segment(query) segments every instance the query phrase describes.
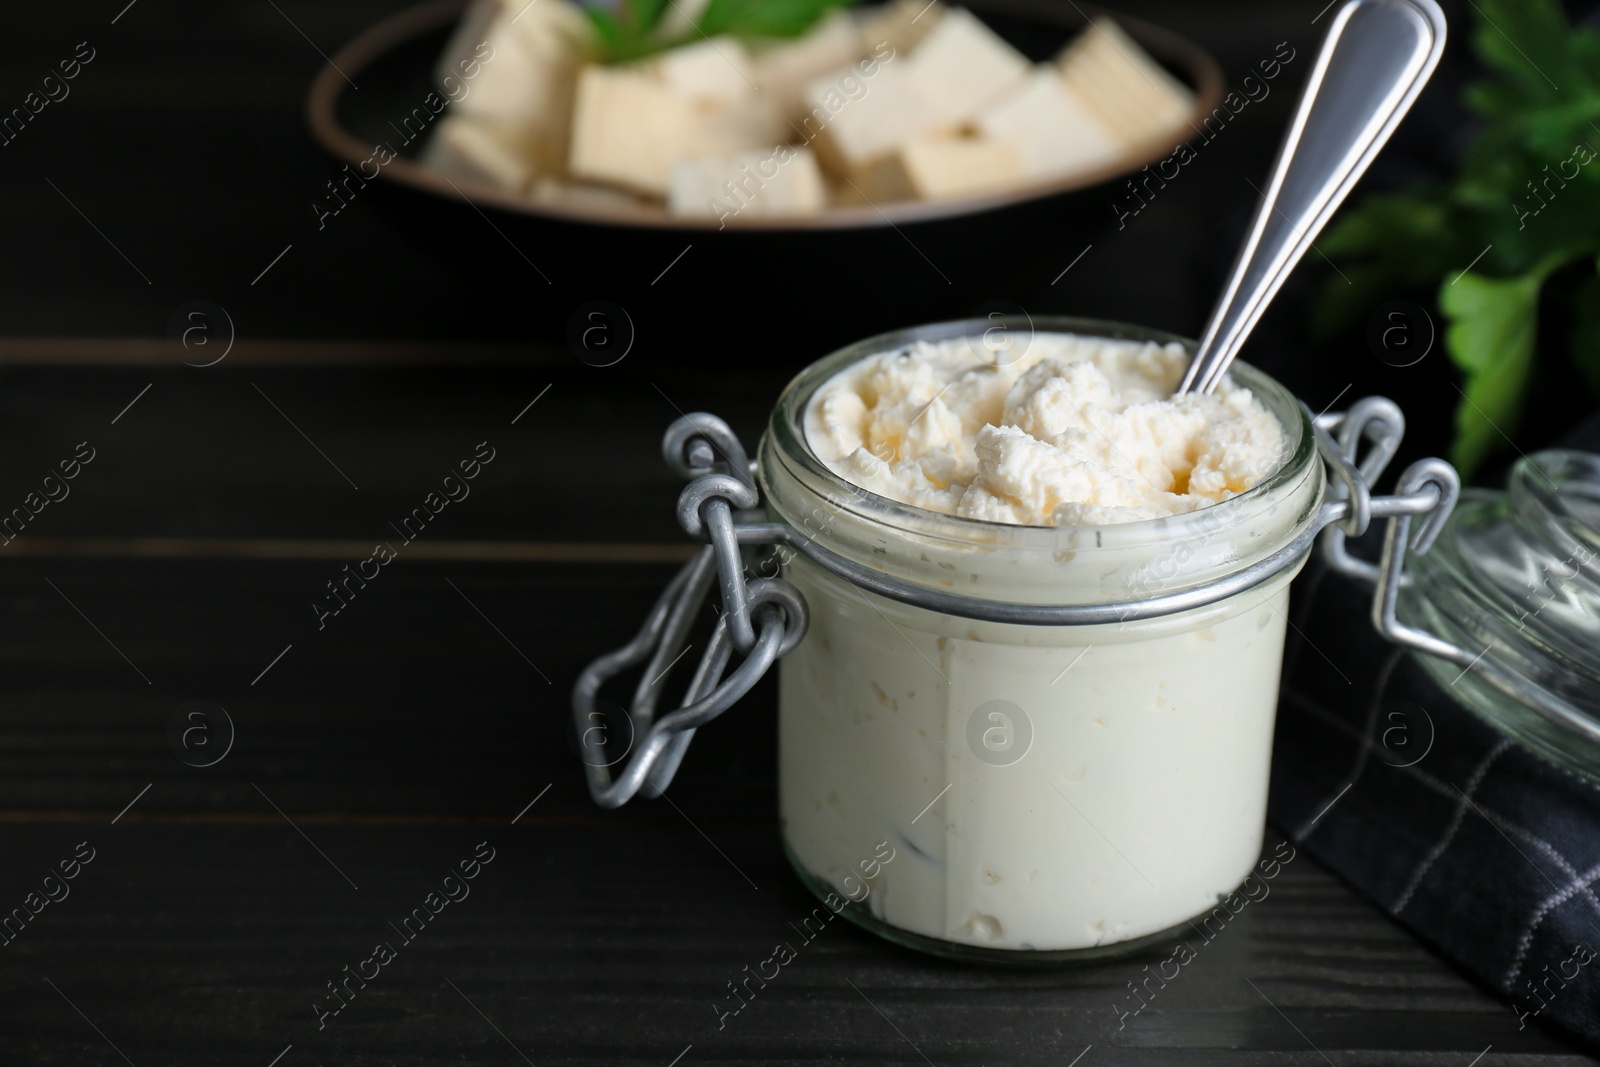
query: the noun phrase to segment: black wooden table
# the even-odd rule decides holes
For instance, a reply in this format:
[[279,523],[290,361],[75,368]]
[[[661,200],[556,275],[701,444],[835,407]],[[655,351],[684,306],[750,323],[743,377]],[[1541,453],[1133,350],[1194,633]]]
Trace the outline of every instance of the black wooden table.
[[[674,390],[643,372],[586,368],[566,353],[441,345],[431,367],[329,365],[320,346],[243,341],[224,364],[204,370],[158,363],[72,366],[30,366],[24,342],[0,346],[0,500],[23,499],[53,463],[87,440],[95,457],[0,555],[4,716],[0,731],[0,906],[20,907],[53,867],[87,851],[94,859],[0,951],[0,1060],[9,1064],[209,1063],[310,1064],[909,1063],[1365,1063],[1495,1064],[1586,1060],[1461,978],[1303,855],[1160,997],[1123,1025],[1116,1010],[1150,958],[1044,972],[990,970],[927,959],[834,923],[741,1012],[720,1024],[714,1004],[815,906],[784,864],[775,827],[773,697],[767,686],[699,736],[667,800],[602,813],[591,804],[567,736],[567,686],[585,659],[625,638],[685,547],[670,519],[676,484],[655,459],[656,436],[679,408],[720,410],[752,438],[772,383],[732,378]],[[311,604],[376,542],[481,441],[495,453],[471,487],[321,628]],[[235,734],[225,755],[206,768],[184,763],[168,732],[200,700],[225,709]],[[463,860],[493,855],[428,924],[403,923]],[[347,983],[382,942],[395,953],[365,985]],[[132,360],[138,351],[111,343],[80,345],[77,357]]]

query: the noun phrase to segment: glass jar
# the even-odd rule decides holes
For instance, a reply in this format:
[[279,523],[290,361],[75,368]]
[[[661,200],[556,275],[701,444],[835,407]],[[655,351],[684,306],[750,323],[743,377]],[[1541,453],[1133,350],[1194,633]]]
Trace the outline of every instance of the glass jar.
[[1600,782],[1600,455],[1571,451],[1545,451],[1520,460],[1513,466],[1506,493],[1468,489],[1452,514],[1432,552],[1411,562],[1411,581],[1399,596],[1400,619],[1457,647],[1472,669],[1430,654],[1417,657],[1429,674],[1472,712],[1556,764]]
[[[1299,570],[1324,497],[1325,481],[1308,414],[1288,391],[1258,371],[1236,363],[1233,374],[1279,419],[1285,450],[1275,473],[1250,491],[1193,513],[1099,527],[1028,527],[967,519],[901,504],[855,487],[830,470],[808,445],[803,427],[807,404],[818,387],[856,361],[918,341],[975,335],[989,324],[979,321],[917,328],[862,341],[814,364],[791,383],[773,413],[756,466],[771,518],[801,532],[804,551],[784,552],[783,575],[809,603],[810,631],[779,665],[779,802],[784,846],[799,875],[819,895],[866,896],[844,914],[893,941],[957,958],[1047,961],[1131,951],[1210,911],[1245,879],[1259,858],[1290,581]],[[1038,330],[1163,343],[1183,340],[1157,331],[1089,320],[1035,319]],[[1288,548],[1292,557],[1260,581],[1219,596],[1226,583]],[[1079,609],[1071,625],[1013,621],[1044,605]],[[1158,594],[1197,606],[1151,611]],[[873,862],[883,841],[897,851],[893,863]]]
[[[593,800],[607,808],[666,791],[695,732],[735,704],[780,658],[779,801],[784,848],[801,879],[834,911],[894,941],[952,958],[1031,963],[1119,955],[1165,939],[1212,910],[1244,881],[1259,859],[1290,584],[1320,531],[1331,562],[1374,583],[1374,624],[1388,639],[1466,662],[1455,646],[1397,621],[1394,607],[1409,555],[1425,553],[1459,494],[1455,471],[1437,458],[1412,463],[1388,497],[1369,490],[1399,445],[1405,419],[1392,402],[1374,397],[1314,419],[1281,385],[1244,364],[1232,371],[1284,429],[1276,471],[1251,490],[1186,515],[1100,526],[1017,526],[956,517],[896,502],[848,483],[819,460],[803,432],[807,405],[819,386],[856,361],[917,342],[968,338],[978,359],[995,326],[1145,342],[1194,344],[1158,331],[1080,318],[930,324],[869,339],[821,360],[792,381],[775,409],[754,464],[725,422],[705,412],[682,415],[662,442],[668,465],[689,480],[678,500],[679,525],[706,545],[673,577],[634,639],[586,667],[573,687],[573,723]],[[700,604],[714,587],[722,605],[679,706],[658,717],[656,706],[681,660]],[[1378,518],[1389,523],[1380,565],[1348,557],[1342,545]],[[637,669],[639,678],[624,718],[605,713],[599,695],[607,681]]]

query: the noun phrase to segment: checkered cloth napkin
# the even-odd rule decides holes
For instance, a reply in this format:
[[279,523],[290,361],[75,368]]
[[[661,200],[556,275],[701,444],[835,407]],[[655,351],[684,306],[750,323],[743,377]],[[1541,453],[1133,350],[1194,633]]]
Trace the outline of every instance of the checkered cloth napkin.
[[1270,816],[1276,826],[1458,966],[1503,994],[1524,1024],[1549,1023],[1593,1048],[1600,1045],[1600,871],[1600,788],[1543,760],[1464,709],[1413,660],[1378,637],[1369,622],[1371,589],[1311,563],[1297,583],[1274,753]]

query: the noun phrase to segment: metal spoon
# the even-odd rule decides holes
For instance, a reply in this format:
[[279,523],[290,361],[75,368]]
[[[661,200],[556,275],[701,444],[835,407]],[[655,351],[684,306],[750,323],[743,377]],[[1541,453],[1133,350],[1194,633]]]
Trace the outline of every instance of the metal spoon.
[[1177,394],[1213,391],[1278,289],[1403,118],[1435,68],[1443,49],[1447,26],[1435,0],[1349,0],[1338,9],[1301,96],[1248,235]]

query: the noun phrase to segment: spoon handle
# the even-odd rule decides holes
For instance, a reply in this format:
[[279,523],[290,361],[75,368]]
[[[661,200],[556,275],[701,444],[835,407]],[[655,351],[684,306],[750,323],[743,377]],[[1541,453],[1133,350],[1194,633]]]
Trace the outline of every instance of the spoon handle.
[[1435,0],[1348,0],[1335,13],[1315,66],[1309,75],[1246,239],[1178,393],[1213,391],[1276,292],[1405,115],[1438,63],[1447,33],[1443,15]]

